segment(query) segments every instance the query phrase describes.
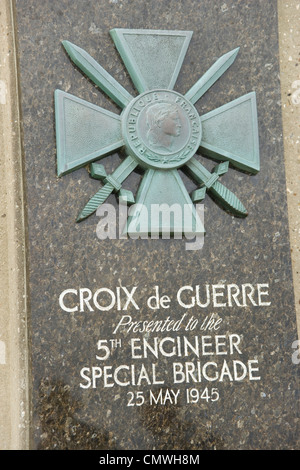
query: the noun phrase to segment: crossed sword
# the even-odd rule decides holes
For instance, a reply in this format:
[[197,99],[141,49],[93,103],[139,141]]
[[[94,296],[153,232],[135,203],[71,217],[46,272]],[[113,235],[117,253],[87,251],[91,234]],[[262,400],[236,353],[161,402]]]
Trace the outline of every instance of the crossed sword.
[[[191,194],[192,202],[198,202],[204,199],[207,190],[227,210],[237,216],[243,217],[247,216],[247,211],[240,200],[218,180],[221,175],[227,172],[229,165],[228,161],[218,164],[210,173],[194,156],[184,165],[187,171],[201,186]],[[78,216],[76,222],[80,222],[97,210],[105,201],[112,192],[117,192],[129,203],[134,203],[134,198],[131,192],[122,189],[122,183],[138,165],[137,161],[129,154],[111,175],[107,175],[103,165],[92,163],[90,169],[91,177],[102,180],[105,184],[88,202]],[[63,41],[64,46],[74,63],[85,73],[110,97],[123,108],[134,98],[102,67],[84,50],[67,41]],[[193,104],[219,79],[234,61],[239,49],[239,47],[221,56],[209,69],[191,88],[184,96]]]

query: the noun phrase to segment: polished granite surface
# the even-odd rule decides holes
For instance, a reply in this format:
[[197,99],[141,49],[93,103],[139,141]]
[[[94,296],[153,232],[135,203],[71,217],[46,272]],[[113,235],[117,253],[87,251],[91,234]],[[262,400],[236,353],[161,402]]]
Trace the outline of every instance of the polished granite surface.
[[[73,2],[69,0],[34,2],[24,0],[15,2],[17,11],[28,216],[28,230],[32,383],[33,449],[291,449],[299,447],[297,420],[297,365],[292,361],[293,342],[297,339],[290,257],[281,119],[276,2],[246,1],[107,1]],[[207,232],[202,250],[187,250],[186,240],[99,240],[95,234],[99,218],[95,215],[79,224],[75,223],[78,212],[99,187],[99,182],[90,178],[85,167],[62,178],[56,177],[56,151],[53,92],[58,88],[116,113],[120,109],[71,63],[61,44],[66,39],[85,49],[135,97],[136,92],[109,35],[111,28],[192,30],[194,34],[174,90],[184,94],[218,57],[236,47],[241,47],[235,63],[195,106],[201,115],[251,91],[257,92],[261,169],[257,175],[249,175],[231,167],[221,181],[242,200],[249,213],[246,219],[235,218],[224,211],[207,195],[204,202],[204,223]],[[72,298],[79,302],[79,290],[88,296],[103,288],[115,295],[121,299],[110,309],[101,312],[91,301],[90,306],[70,303]],[[118,165],[123,156],[116,154],[101,161],[109,173]],[[141,178],[141,172],[134,172],[126,182],[126,187],[135,193]],[[158,308],[148,298],[158,292],[171,300]],[[66,295],[66,305],[77,310],[66,312],[59,301],[61,292],[72,288],[77,292]],[[197,186],[182,172],[187,191],[192,192]],[[198,159],[210,170],[215,164],[199,154]],[[124,309],[128,295],[131,291],[134,300]],[[116,197],[111,195],[109,201],[118,210]],[[109,358],[100,360],[107,351],[103,346],[109,346]],[[154,330],[160,327],[150,321],[160,321],[163,331]],[[212,315],[215,323],[207,324]]]

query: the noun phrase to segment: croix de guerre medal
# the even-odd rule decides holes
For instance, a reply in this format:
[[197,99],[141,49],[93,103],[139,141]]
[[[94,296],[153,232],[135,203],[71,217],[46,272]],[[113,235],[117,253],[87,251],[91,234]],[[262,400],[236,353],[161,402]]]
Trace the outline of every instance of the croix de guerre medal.
[[[60,90],[55,90],[55,103],[58,177],[89,164],[91,177],[101,180],[104,184],[79,213],[77,221],[81,221],[93,213],[114,192],[129,204],[135,204],[127,222],[127,232],[131,234],[151,233],[149,217],[143,217],[140,207],[150,208],[154,205],[167,204],[171,207],[175,204],[190,211],[188,228],[174,219],[165,222],[159,219],[151,229],[160,234],[167,230],[171,233],[180,233],[204,234],[204,227],[193,204],[202,201],[208,191],[223,208],[235,216],[246,217],[247,211],[239,199],[219,181],[221,175],[227,172],[230,164],[238,169],[251,173],[259,172],[259,150],[256,99],[255,92],[251,92],[208,113],[200,116],[194,105],[232,64],[236,58],[239,48],[230,51],[217,60],[201,78],[183,95],[173,90],[192,36],[191,31],[174,31],[114,29],[109,32],[139,94],[134,97],[84,50],[68,41],[63,41],[63,45],[74,63],[123,110],[119,115]],[[94,162],[121,149],[125,150],[126,157],[112,174],[107,174],[103,165]],[[138,167],[143,170],[143,177],[135,198],[131,191],[122,188],[123,181]],[[178,171],[180,167],[200,186],[189,195]],[[196,152],[221,162],[210,172],[196,158]]]

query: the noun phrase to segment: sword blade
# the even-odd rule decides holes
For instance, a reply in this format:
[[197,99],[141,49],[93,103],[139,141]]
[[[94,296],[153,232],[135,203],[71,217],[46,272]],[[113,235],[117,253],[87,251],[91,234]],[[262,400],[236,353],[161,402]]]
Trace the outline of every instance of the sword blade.
[[[219,181],[215,181],[211,187],[207,188],[215,197],[224,208],[228,210],[235,215],[242,217],[246,217],[248,213],[246,209],[240,200],[229,190],[221,183]],[[187,167],[188,171],[194,178],[199,184],[204,184],[211,178],[212,174],[197,160],[194,157],[188,161],[185,166]]]
[[197,102],[200,98],[224,73],[233,63],[238,53],[239,47],[221,56],[209,69],[191,88],[185,95],[185,98],[189,100],[193,104]]
[[70,57],[76,65],[116,103],[122,108],[126,107],[129,102],[133,100],[133,96],[124,88],[99,64],[87,52],[70,42],[65,40],[62,43]]
[[109,195],[113,192],[114,188],[112,184],[108,183],[106,183],[89,201],[84,208],[77,217],[76,222],[79,222],[83,220],[96,211],[99,206],[105,202]]
[[246,209],[242,203],[237,197],[237,196],[221,183],[217,180],[210,189],[212,194],[218,199],[221,205],[235,215],[241,217],[245,217],[249,214]]
[[[88,202],[84,208],[80,213],[77,218],[76,222],[80,222],[96,211],[99,206],[105,202],[108,197],[116,188],[112,183],[108,181]],[[120,185],[137,166],[137,162],[129,155],[116,169],[111,175]]]

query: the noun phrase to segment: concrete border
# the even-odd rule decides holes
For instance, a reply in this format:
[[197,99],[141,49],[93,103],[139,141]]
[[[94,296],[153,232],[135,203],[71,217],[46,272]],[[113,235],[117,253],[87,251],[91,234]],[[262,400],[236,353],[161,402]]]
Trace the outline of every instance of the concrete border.
[[[30,377],[28,328],[29,322],[27,300],[26,244],[26,197],[23,181],[22,138],[17,58],[17,48],[15,39],[14,12],[14,0],[0,0],[0,150],[0,179],[1,183],[0,200],[0,287],[1,291],[0,316],[0,450],[30,449]],[[300,59],[299,50],[300,32],[298,27],[300,16],[300,0],[278,0],[280,64],[283,128],[290,234],[298,329],[300,333],[300,246],[299,242],[300,224],[300,207],[299,203],[300,187],[300,133],[299,129],[300,115]]]
[[19,88],[17,70],[17,53],[15,36],[13,0],[1,0],[0,17],[0,168],[1,193],[0,198],[0,284],[1,292],[0,315],[0,450],[16,450],[29,448],[29,402],[29,382],[28,377],[29,365],[28,342],[27,293],[26,257],[26,232],[23,175],[21,124],[19,104]]
[[284,147],[286,176],[289,223],[291,251],[294,285],[296,312],[297,316],[298,336],[300,336],[300,243],[299,239],[300,229],[300,47],[300,31],[299,27],[300,17],[300,0],[278,0],[279,38],[280,66],[281,92]]

